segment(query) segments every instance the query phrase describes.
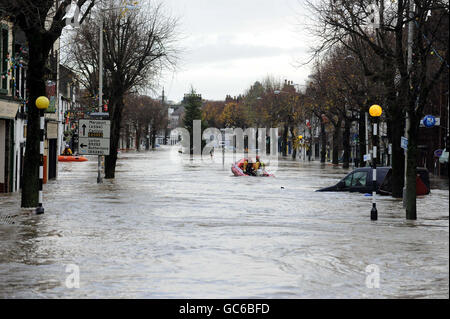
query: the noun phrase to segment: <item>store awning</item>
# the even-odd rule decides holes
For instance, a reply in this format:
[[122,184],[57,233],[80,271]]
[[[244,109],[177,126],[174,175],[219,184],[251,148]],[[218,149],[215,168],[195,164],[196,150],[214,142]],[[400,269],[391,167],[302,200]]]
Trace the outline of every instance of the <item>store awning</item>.
[[15,119],[20,103],[16,102],[12,102],[3,100],[0,99],[0,119]]

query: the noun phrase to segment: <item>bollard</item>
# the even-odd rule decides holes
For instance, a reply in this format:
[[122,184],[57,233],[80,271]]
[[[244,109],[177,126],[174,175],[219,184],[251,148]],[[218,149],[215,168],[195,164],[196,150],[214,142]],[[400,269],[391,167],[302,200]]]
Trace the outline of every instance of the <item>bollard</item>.
[[43,176],[44,168],[43,170],[44,162],[44,122],[45,124],[44,115],[44,111],[45,110],[41,109],[39,110],[40,116],[40,156],[39,177],[39,199],[38,206],[36,209],[36,214],[42,214],[44,213],[43,202]]
[[373,182],[372,201],[371,220],[377,220],[378,214],[376,206],[376,201],[377,181],[376,167],[377,149],[377,127],[376,118],[375,118],[373,126],[373,161],[372,159],[373,167]]
[[378,105],[372,105],[369,110],[369,114],[373,117],[373,152],[372,156],[373,178],[372,203],[371,216],[371,220],[376,221],[378,218],[378,214],[376,204],[377,181],[376,164],[377,152],[378,136],[378,119],[382,113],[382,108]]
[[36,214],[44,214],[43,201],[43,193],[42,195],[43,187],[43,182],[44,168],[43,170],[44,162],[44,124],[45,126],[44,110],[48,108],[49,104],[48,98],[44,96],[39,96],[35,102],[36,106],[39,110],[40,120],[40,130],[39,134],[40,138],[40,155],[39,178],[39,183],[38,206],[36,209]]

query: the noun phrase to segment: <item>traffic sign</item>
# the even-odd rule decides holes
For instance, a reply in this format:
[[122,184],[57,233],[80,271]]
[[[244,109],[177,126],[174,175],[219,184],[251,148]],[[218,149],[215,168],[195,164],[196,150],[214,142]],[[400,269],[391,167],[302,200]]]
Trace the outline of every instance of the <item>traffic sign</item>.
[[110,120],[93,120],[79,119],[79,137],[105,138],[110,139]]
[[434,116],[430,115],[426,115],[423,120],[423,122],[424,126],[429,128],[435,126],[436,124],[436,118]]
[[419,126],[422,127],[426,127],[428,128],[433,127],[440,126],[440,118],[429,115],[426,116],[420,120]]
[[92,138],[86,138],[80,137],[79,140],[79,154],[84,155],[109,155],[110,143],[110,139]]
[[79,122],[79,143],[78,143],[80,155],[109,155],[110,151],[110,120],[96,120],[80,119]]
[[442,149],[438,149],[434,151],[434,156],[438,158],[443,154],[443,150]]
[[406,150],[407,150],[408,144],[408,139],[404,137],[401,137],[401,148],[405,149]]

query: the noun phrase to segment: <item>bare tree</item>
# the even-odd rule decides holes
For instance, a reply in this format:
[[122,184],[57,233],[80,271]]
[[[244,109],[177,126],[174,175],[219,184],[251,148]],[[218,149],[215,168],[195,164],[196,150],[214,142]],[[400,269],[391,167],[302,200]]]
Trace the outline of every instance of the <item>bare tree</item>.
[[[354,0],[350,1],[334,0],[324,0],[309,4],[318,19],[317,35],[323,38],[322,45],[315,50],[317,54],[323,53],[337,44],[346,45],[359,58],[365,74],[385,85],[384,106],[391,132],[391,140],[393,148],[393,169],[392,184],[394,197],[401,197],[402,193],[404,165],[403,153],[400,147],[400,139],[404,132],[405,116],[407,112],[411,124],[409,128],[407,186],[407,219],[416,219],[416,172],[417,138],[420,119],[430,91],[448,66],[448,37],[443,43],[439,36],[440,26],[444,20],[448,26],[448,1],[432,0],[398,0],[394,2],[382,0]],[[364,44],[381,59],[381,70],[371,70],[359,44]],[[439,44],[442,48],[439,60],[432,56]],[[430,67],[431,62],[438,65],[434,68]]]
[[111,11],[106,15],[102,12],[97,12],[89,21],[89,25],[85,25],[75,37],[73,42],[76,43],[70,55],[74,68],[80,71],[86,87],[95,94],[98,86],[98,62],[99,40],[97,32],[99,28],[98,21],[98,15],[102,14],[104,23],[104,65],[106,81],[104,91],[106,96],[109,100],[108,110],[111,122],[111,138],[110,143],[111,155],[105,157],[105,178],[115,178],[115,170],[117,158],[117,150],[120,134],[120,127],[124,106],[124,98],[128,93],[145,88],[151,88],[155,79],[163,69],[175,67],[177,54],[175,29],[177,25],[176,19],[165,16],[161,5],[155,5],[151,3],[146,4],[145,9],[129,11],[125,14],[119,12]]
[[[27,124],[27,136],[23,177],[27,182],[23,184],[21,207],[36,207],[38,203],[39,183],[39,170],[40,156],[39,147],[40,135],[39,112],[34,103],[39,96],[45,96],[45,80],[46,72],[45,68],[47,60],[55,42],[61,35],[63,29],[66,25],[66,11],[73,1],[69,0],[60,1],[50,0],[33,1],[29,0],[0,0],[0,17],[8,19],[17,25],[25,33],[29,47],[29,56],[27,78],[28,99],[27,106],[28,113]],[[82,23],[86,19],[97,0],[79,0],[74,3],[81,11],[81,19],[77,22]]]

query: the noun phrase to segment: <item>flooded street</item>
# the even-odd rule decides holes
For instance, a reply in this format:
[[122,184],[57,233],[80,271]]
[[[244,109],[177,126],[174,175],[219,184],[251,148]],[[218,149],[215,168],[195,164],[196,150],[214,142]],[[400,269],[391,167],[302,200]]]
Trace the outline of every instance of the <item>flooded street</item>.
[[[15,215],[13,224],[0,223],[0,298],[449,298],[449,198],[448,183],[439,189],[432,189],[431,195],[418,199],[418,221],[406,221],[401,201],[388,197],[378,197],[378,222],[370,221],[371,198],[358,193],[314,192],[319,188],[334,184],[349,171],[329,166],[322,168],[318,162],[280,161],[274,178],[233,177],[228,164],[223,169],[221,159],[214,164],[181,161],[173,148],[168,147],[149,152],[120,154],[115,179],[97,185],[97,164],[95,156],[85,163],[59,163],[59,178],[44,185],[44,216],[29,215],[20,209],[20,194],[0,195],[0,215]],[[66,288],[67,265],[78,265],[80,277],[80,288]],[[367,288],[368,265],[379,267],[379,288]]]

